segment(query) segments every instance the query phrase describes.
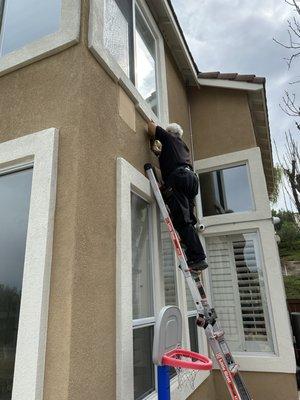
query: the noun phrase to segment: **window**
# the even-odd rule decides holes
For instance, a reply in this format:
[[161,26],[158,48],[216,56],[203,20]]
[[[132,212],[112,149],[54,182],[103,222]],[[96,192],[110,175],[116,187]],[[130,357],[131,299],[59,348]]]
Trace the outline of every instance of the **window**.
[[104,46],[110,53],[125,73],[135,85],[142,96],[150,106],[154,113],[157,115],[156,72],[156,40],[141,10],[133,0],[105,0],[104,33]]
[[254,206],[251,192],[251,188],[248,175],[248,170],[246,164],[238,166],[200,173],[199,176],[201,193],[201,197],[203,208],[203,216],[207,216],[219,214],[223,214],[246,211],[253,210]]
[[259,352],[274,352],[270,325],[267,298],[262,267],[262,263],[258,237],[256,233],[242,234],[208,237],[206,240],[208,257],[210,268],[212,293],[213,303],[217,310],[221,324],[225,331],[232,350],[238,351]]
[[107,71],[125,90],[127,94],[135,104],[136,108],[142,115],[155,120],[163,124],[168,122],[168,105],[165,60],[164,47],[164,41],[159,29],[147,5],[146,0],[92,0],[91,4],[89,38],[89,47],[97,59]]
[[15,356],[19,317],[21,293],[27,231],[32,175],[32,168],[7,174],[0,175],[0,226],[5,227],[5,229],[0,230],[0,252],[1,256],[0,273],[0,385],[0,398],[11,399]]
[[[165,304],[177,304],[183,311],[183,342],[189,336],[187,316],[195,320],[195,309],[187,315],[186,311],[186,302],[183,279],[177,279],[177,266],[174,251],[165,226],[160,219],[157,207],[153,197],[148,179],[123,159],[119,158],[117,162],[117,246],[116,281],[117,288],[116,296],[117,310],[116,315],[117,321],[116,344],[116,396],[117,400],[130,399],[139,400],[156,395],[156,373],[152,360],[152,351],[155,317]],[[201,352],[206,353],[203,342],[197,343],[200,334],[191,338],[193,348],[199,345]],[[210,374],[204,371],[197,377],[196,387]],[[177,388],[175,384],[171,389],[172,395],[177,396]],[[182,400],[188,397],[191,392],[180,395]],[[196,330],[195,324],[190,330],[192,336]],[[172,370],[171,376],[175,375]]]
[[197,326],[196,323],[196,319],[197,313],[195,305],[193,299],[186,281],[185,280],[186,296],[187,303],[188,319],[188,327],[189,331],[190,347],[191,351],[198,352],[199,352],[199,348],[198,335],[199,331]]
[[48,303],[50,283],[53,225],[55,206],[56,172],[58,135],[55,129],[51,129],[5,142],[0,144],[0,225],[6,227],[0,231],[0,253],[1,257],[0,270],[0,399],[12,400],[19,398],[37,400],[43,398],[43,388],[48,316]]
[[0,0],[0,73],[8,72],[47,56],[54,54],[78,42],[80,29],[81,0]]
[[152,360],[152,348],[154,317],[153,287],[152,276],[152,262],[150,244],[151,240],[151,233],[150,212],[148,203],[137,195],[133,193],[131,194],[132,244],[132,289],[133,325],[134,329],[133,338],[134,364],[134,398],[139,399],[155,390],[154,368]]
[[59,30],[60,26],[61,10],[61,0],[42,1],[38,0],[27,0],[26,2],[21,0],[5,0],[4,7],[3,20],[1,34],[1,50],[0,55],[4,55],[20,48],[27,44]]

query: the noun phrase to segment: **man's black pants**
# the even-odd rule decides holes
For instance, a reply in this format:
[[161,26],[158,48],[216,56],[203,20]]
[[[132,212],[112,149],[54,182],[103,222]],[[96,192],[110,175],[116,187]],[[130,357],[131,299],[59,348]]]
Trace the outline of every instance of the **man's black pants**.
[[198,222],[194,214],[194,199],[198,192],[198,187],[199,185],[197,175],[192,170],[187,167],[177,167],[168,178],[165,183],[167,188],[172,188],[171,195],[165,199],[170,211],[170,215],[174,226],[180,236],[182,242],[187,248],[185,252],[187,257],[188,264],[191,262],[197,262],[206,258],[205,254],[194,225]]

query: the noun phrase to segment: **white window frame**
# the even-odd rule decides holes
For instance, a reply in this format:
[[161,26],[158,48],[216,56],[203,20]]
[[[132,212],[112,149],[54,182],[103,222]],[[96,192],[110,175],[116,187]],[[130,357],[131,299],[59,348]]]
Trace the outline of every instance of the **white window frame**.
[[[158,222],[156,204],[152,194],[149,181],[143,174],[122,158],[117,158],[117,215],[116,238],[116,396],[117,400],[134,400],[133,341],[132,298],[132,261],[131,238],[131,191],[144,198],[151,206],[154,224]],[[155,244],[153,257],[154,280],[155,318],[164,304],[164,282],[157,245]],[[189,335],[187,321],[186,297],[183,275],[178,280],[178,301],[183,317],[183,346],[189,346]],[[171,382],[171,396],[179,400],[184,400],[190,396],[193,391],[189,388],[179,391],[177,378],[173,378]],[[210,375],[210,371],[200,371],[196,378],[195,389]],[[204,331],[198,330],[202,332],[198,335],[199,345],[204,349],[203,353],[207,355],[208,351]],[[158,399],[156,391],[149,395],[144,399]],[[140,323],[147,324],[147,318]],[[154,237],[154,241],[158,241],[158,237]],[[148,322],[152,323],[151,317]]]
[[111,54],[103,45],[103,31],[105,12],[105,0],[90,0],[89,32],[88,46],[95,57],[112,78],[114,81],[119,83],[133,102],[139,113],[146,119],[152,119],[156,122],[160,122],[163,125],[167,124],[169,120],[168,110],[167,87],[165,58],[164,41],[156,23],[147,5],[145,0],[134,0],[133,8],[136,4],[142,13],[144,18],[156,41],[156,79],[158,99],[158,116],[155,115],[150,106],[141,95],[130,79],[122,69]]
[[[246,232],[257,232],[257,236],[260,243],[262,263],[271,329],[273,339],[274,353],[248,352],[233,352],[243,371],[295,373],[296,367],[289,319],[286,306],[285,295],[277,244],[273,225],[261,155],[259,147],[197,161],[195,161],[195,171],[198,173],[211,171],[236,165],[247,164],[249,171],[249,178],[255,204],[255,210],[251,211],[202,217],[201,196],[197,195],[197,211],[205,228],[202,237],[229,235]],[[209,267],[204,274],[207,280],[209,274]],[[208,284],[207,291],[211,301],[211,292]]]
[[[267,189],[263,167],[261,160],[261,155],[259,147],[249,149],[200,160],[195,161],[194,166],[195,170],[199,173],[209,172],[241,165],[246,165],[248,172],[250,188],[252,195],[252,200],[254,204],[254,210],[215,215],[203,217],[201,206],[200,208],[200,214],[204,224],[213,225],[225,224],[235,222],[251,221],[261,219],[267,219],[271,217],[271,213],[267,191]],[[201,203],[201,197],[197,200]]]
[[[80,28],[81,2],[80,0],[62,0],[62,4],[60,28],[57,32],[45,36],[33,42],[27,44],[21,48],[0,57],[0,76],[46,57],[57,53],[79,42]],[[5,6],[4,4],[3,22],[5,18]],[[0,28],[0,43],[2,38],[1,31],[1,25]]]
[[55,206],[57,167],[58,131],[53,128],[32,134],[16,139],[8,141],[0,144],[0,173],[10,172],[23,166],[33,165],[32,183],[23,275],[16,353],[12,394],[12,400],[43,400],[43,390],[47,329],[51,263],[52,257],[52,244]]

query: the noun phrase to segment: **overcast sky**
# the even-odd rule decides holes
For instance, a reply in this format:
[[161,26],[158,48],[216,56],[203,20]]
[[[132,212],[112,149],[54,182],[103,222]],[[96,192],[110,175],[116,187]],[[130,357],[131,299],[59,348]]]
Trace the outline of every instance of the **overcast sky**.
[[[300,59],[295,62],[289,71],[284,58],[290,53],[272,41],[274,36],[281,41],[288,41],[286,20],[296,15],[292,8],[282,0],[171,0],[184,32],[187,41],[200,71],[210,71],[235,72],[266,77],[267,81],[267,94],[272,138],[276,141],[280,152],[284,151],[284,132],[291,129],[298,138],[293,120],[281,111],[279,104],[286,88],[297,94],[300,102],[300,84],[291,86],[290,82],[300,77]],[[281,196],[278,207],[285,208],[283,196]],[[273,158],[276,162],[276,154]]]

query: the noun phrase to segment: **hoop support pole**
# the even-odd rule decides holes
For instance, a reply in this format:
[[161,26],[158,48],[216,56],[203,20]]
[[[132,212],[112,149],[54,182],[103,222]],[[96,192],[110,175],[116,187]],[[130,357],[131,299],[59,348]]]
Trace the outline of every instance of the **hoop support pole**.
[[162,365],[164,366],[158,366],[157,368],[158,388],[158,400],[170,400],[170,381],[169,368],[170,367]]

